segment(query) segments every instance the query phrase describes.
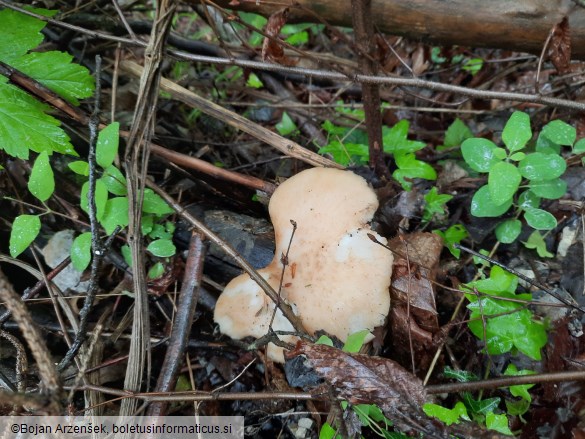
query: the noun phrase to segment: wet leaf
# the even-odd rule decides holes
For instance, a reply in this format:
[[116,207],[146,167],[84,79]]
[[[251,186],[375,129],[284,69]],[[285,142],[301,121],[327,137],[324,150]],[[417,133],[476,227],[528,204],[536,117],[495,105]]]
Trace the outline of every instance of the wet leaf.
[[549,47],[548,54],[553,64],[560,75],[566,74],[570,71],[571,51],[571,44],[569,23],[567,17],[565,16],[560,23],[555,26]]

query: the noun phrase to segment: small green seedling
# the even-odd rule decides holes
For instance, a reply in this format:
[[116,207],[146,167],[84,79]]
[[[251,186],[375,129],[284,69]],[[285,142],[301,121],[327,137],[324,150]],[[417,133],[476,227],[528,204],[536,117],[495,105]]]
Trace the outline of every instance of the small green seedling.
[[[566,123],[557,120],[546,124],[537,139],[533,152],[529,152],[528,143],[532,137],[529,117],[526,113],[515,111],[504,127],[502,138],[505,148],[499,147],[491,141],[483,138],[471,138],[464,141],[461,147],[464,160],[471,169],[481,174],[487,174],[488,182],[477,191],[473,197],[470,211],[476,217],[501,217],[513,207],[513,217],[502,221],[495,230],[497,239],[503,243],[512,243],[518,238],[522,227],[521,216],[534,230],[551,230],[557,226],[557,220],[552,214],[540,208],[541,199],[558,199],[566,193],[567,183],[560,178],[566,170],[566,162],[560,154],[561,146],[573,146],[576,139],[576,130]],[[576,142],[574,150],[581,150],[583,142]]]

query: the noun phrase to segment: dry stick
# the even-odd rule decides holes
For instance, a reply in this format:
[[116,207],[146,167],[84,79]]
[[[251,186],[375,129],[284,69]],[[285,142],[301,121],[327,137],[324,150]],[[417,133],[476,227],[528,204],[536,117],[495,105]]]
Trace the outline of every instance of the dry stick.
[[21,299],[16,293],[11,285],[0,271],[0,297],[7,309],[11,311],[15,319],[24,338],[27,342],[31,352],[37,364],[38,372],[44,387],[49,392],[49,396],[57,397],[54,404],[57,404],[58,394],[61,389],[58,376],[52,361],[51,356],[37,327]]
[[[585,111],[585,102],[574,101],[552,97],[543,96],[538,93],[530,94],[510,92],[501,92],[481,90],[413,78],[378,76],[370,76],[361,74],[349,75],[332,71],[284,66],[277,64],[247,60],[197,55],[182,51],[172,50],[167,50],[167,53],[181,59],[197,62],[216,65],[237,66],[249,69],[279,72],[284,75],[291,74],[343,82],[371,83],[383,85],[392,85],[425,89],[436,91],[448,92],[479,99],[500,100],[534,103],[554,107]],[[0,0],[0,5],[57,26],[97,38],[124,43],[131,46],[146,47],[147,43],[140,40],[133,40],[90,30],[53,19],[25,10],[3,0]]]
[[[150,377],[149,318],[146,276],[144,258],[144,249],[141,231],[141,218],[144,190],[148,165],[150,139],[154,132],[156,109],[165,41],[169,30],[176,6],[174,0],[162,0],[156,3],[155,19],[149,43],[145,51],[145,66],[141,73],[139,92],[124,158],[124,167],[126,172],[129,210],[128,241],[131,249],[133,273],[132,277],[135,300],[133,313],[132,336],[124,385],[128,390],[137,390],[141,387],[146,368],[147,383]],[[124,416],[134,415],[138,401],[125,399],[122,403],[119,415]]]
[[79,314],[79,327],[73,343],[57,367],[59,371],[63,370],[72,360],[85,340],[89,314],[93,305],[98,289],[99,273],[99,269],[104,253],[103,245],[100,238],[95,195],[97,176],[96,151],[98,132],[100,105],[101,83],[101,57],[97,54],[96,59],[95,81],[96,85],[93,111],[89,119],[89,147],[88,160],[89,166],[88,211],[90,222],[92,258],[89,287],[85,298],[83,306]]
[[[305,148],[300,145],[277,134],[260,125],[254,123],[242,116],[226,109],[184,88],[165,78],[161,78],[161,89],[171,94],[174,98],[230,125],[274,147],[286,155],[293,157],[315,166],[342,168],[340,165]],[[138,77],[143,70],[141,66],[131,61],[122,61],[120,65],[121,69]]]
[[235,261],[262,289],[280,309],[284,315],[291,323],[298,335],[307,335],[305,330],[299,318],[293,311],[289,304],[279,301],[278,294],[258,272],[230,246],[187,211],[168,194],[156,184],[148,180],[146,184],[165,200],[178,214],[201,232],[211,241],[217,245],[227,254],[232,257]]
[[[182,286],[177,307],[177,312],[175,316],[167,349],[156,387],[157,392],[167,392],[173,390],[181,362],[184,356],[197,304],[203,269],[205,254],[205,246],[201,236],[197,233],[192,233],[190,241]],[[146,416],[162,416],[166,414],[167,404],[161,403],[156,403],[149,406]]]
[[[369,147],[369,165],[379,177],[390,177],[388,168],[385,166],[382,147],[382,121],[380,93],[378,84],[365,84],[361,85]],[[355,35],[355,44],[358,50],[358,59],[360,72],[367,75],[375,75],[377,71],[377,64],[371,55],[376,51],[372,21],[371,0],[352,0],[352,19]]]

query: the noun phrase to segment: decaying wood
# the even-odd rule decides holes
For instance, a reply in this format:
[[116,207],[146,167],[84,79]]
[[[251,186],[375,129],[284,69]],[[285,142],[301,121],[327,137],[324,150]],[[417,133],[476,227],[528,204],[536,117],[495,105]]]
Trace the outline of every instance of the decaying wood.
[[[499,48],[540,54],[544,43],[551,29],[562,20],[564,16],[568,16],[572,42],[573,58],[585,60],[585,8],[578,6],[571,0],[523,0],[519,1],[501,0],[484,1],[478,0],[372,0],[372,9],[373,23],[380,32],[397,35],[436,44]],[[333,25],[352,26],[351,0],[290,0],[283,2],[273,2],[250,0],[219,0],[214,3],[223,7],[256,12],[268,16],[280,8],[289,4],[288,22],[317,22],[322,19]],[[200,0],[189,0],[191,4]]]

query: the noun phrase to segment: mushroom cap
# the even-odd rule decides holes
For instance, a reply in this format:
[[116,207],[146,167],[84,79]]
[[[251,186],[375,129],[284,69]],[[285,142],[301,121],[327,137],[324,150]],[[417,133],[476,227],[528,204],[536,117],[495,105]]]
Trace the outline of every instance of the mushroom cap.
[[[259,272],[277,291],[282,273],[281,257],[286,254],[289,246],[288,261],[282,282],[281,297],[291,305],[309,333],[322,330],[343,340],[350,334],[365,329],[371,330],[383,324],[390,307],[389,290],[393,258],[391,252],[370,240],[368,233],[375,235],[379,241],[386,243],[385,239],[373,232],[368,225],[378,207],[377,197],[363,178],[349,171],[326,168],[313,168],[295,175],[279,186],[270,200],[269,209],[271,220],[275,229],[276,250],[274,260]],[[266,333],[275,305],[246,273],[230,281],[217,301],[214,318],[223,333],[237,339],[247,336],[260,337]],[[292,326],[278,310],[273,325],[274,330],[292,330]],[[270,345],[267,354],[276,361],[283,361],[282,350]],[[293,227],[291,220],[298,225],[291,242]]]

